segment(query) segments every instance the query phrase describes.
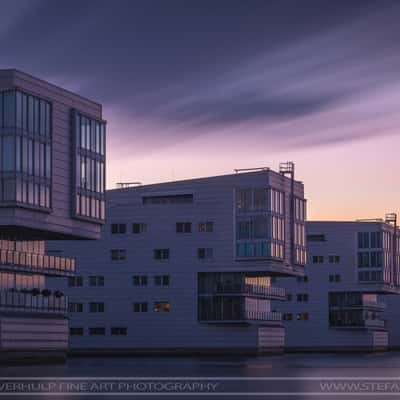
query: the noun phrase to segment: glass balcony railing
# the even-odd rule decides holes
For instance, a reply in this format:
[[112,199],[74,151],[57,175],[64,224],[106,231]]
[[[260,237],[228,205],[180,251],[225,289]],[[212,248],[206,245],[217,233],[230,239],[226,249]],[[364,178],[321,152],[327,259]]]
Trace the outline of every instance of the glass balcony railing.
[[30,253],[11,250],[6,250],[0,249],[0,268],[7,267],[14,269],[26,270],[30,272],[36,272],[50,275],[67,276],[75,274],[75,259],[71,258]]
[[245,322],[249,323],[254,322],[282,322],[282,315],[280,312],[266,311],[244,310],[240,312],[236,313],[230,312],[215,312],[203,310],[206,311],[201,314],[200,320],[206,322],[233,323],[241,323]]
[[359,301],[338,302],[334,302],[330,304],[331,309],[332,308],[353,309],[369,308],[383,311],[386,307],[385,303],[384,302],[380,302],[367,300],[357,300]]
[[236,285],[217,285],[212,293],[200,293],[200,295],[205,295],[209,294],[216,295],[231,295],[254,296],[258,296],[267,298],[272,299],[277,299],[286,300],[286,289],[277,287],[268,286],[251,284],[238,284]]
[[0,311],[5,312],[43,313],[63,314],[67,312],[67,308],[68,300],[66,296],[62,296],[58,297],[53,294],[47,296],[40,294],[35,295],[27,292],[0,291]]

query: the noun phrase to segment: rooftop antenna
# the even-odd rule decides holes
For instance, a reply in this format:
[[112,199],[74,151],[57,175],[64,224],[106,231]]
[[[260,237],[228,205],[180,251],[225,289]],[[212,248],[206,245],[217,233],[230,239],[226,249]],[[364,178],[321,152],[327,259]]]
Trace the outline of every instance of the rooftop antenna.
[[296,263],[295,252],[294,233],[295,235],[295,222],[294,213],[295,207],[294,186],[294,182],[295,164],[291,160],[286,162],[281,162],[279,165],[279,173],[284,176],[289,175],[291,180],[290,199],[290,230],[291,236],[290,241],[291,253],[291,257],[292,267]]
[[392,272],[393,280],[392,285],[396,287],[398,287],[400,283],[399,280],[399,272],[398,270],[399,266],[397,262],[397,251],[398,253],[397,244],[397,214],[395,213],[387,213],[385,216],[385,222],[392,225],[394,227],[393,231],[392,244],[392,254],[393,258],[392,263]]
[[142,185],[142,183],[140,182],[117,182],[116,185],[118,189],[123,189]]

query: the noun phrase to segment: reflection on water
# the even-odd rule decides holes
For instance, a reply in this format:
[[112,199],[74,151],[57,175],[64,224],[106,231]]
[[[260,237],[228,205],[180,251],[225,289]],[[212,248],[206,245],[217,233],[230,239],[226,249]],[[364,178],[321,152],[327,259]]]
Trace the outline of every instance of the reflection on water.
[[[257,398],[297,398],[306,399],[331,398],[336,396],[313,395],[301,394],[305,392],[316,391],[320,386],[320,381],[300,380],[293,380],[293,378],[327,377],[387,378],[400,376],[400,353],[395,352],[370,354],[292,354],[257,357],[191,357],[178,358],[172,357],[100,358],[70,358],[65,365],[0,366],[0,373],[1,377],[132,377],[211,377],[215,378],[234,377],[248,378],[253,377],[277,377],[292,378],[287,381],[262,380],[256,381],[244,380],[228,381],[226,387],[231,391],[248,391],[249,393],[234,397],[238,399]],[[260,391],[284,391],[292,393],[300,393],[296,396],[281,396],[273,395],[252,397],[249,392],[254,392],[256,388]],[[135,398],[166,398],[166,396],[155,395],[153,396],[131,396]],[[195,399],[203,396],[184,396],[179,399]],[[370,396],[369,394],[368,399],[380,399],[382,395]],[[104,399],[117,397],[113,395],[100,397]],[[72,398],[90,398],[83,395]],[[208,394],[207,399],[216,397]],[[49,399],[49,395],[40,397]],[[98,397],[90,395],[91,399]],[[359,397],[352,395],[353,399]]]

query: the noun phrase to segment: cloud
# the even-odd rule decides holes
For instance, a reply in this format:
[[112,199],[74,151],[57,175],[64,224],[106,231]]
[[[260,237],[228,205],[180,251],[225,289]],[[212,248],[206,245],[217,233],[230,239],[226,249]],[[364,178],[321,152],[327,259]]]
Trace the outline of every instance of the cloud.
[[[308,145],[319,142],[322,130],[333,135],[323,141],[362,139],[362,125],[356,123],[369,118],[376,93],[386,87],[388,92],[399,80],[400,56],[398,50],[400,3],[387,1],[282,1],[278,2],[204,1],[189,5],[183,1],[127,1],[110,2],[106,0],[57,2],[50,0],[37,0],[18,13],[10,1],[3,9],[13,22],[4,25],[0,33],[0,48],[3,66],[19,68],[51,80],[105,104],[105,110],[113,110],[107,117],[114,140],[123,141],[127,147],[139,145],[151,152],[155,144],[169,145],[203,135],[211,139],[228,130],[233,135],[246,131],[248,136],[263,137],[265,141],[277,140],[286,145],[301,140]],[[358,127],[357,131],[344,133],[343,123]],[[393,116],[380,108],[379,118]],[[339,111],[344,108],[350,110],[343,120]],[[290,130],[282,134],[284,126],[290,126]]]

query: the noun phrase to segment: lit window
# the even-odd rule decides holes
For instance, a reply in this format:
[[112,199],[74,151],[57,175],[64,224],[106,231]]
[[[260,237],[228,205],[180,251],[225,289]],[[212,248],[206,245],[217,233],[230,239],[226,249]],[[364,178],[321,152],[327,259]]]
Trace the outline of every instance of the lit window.
[[153,311],[156,312],[170,312],[170,303],[168,302],[155,302]]

